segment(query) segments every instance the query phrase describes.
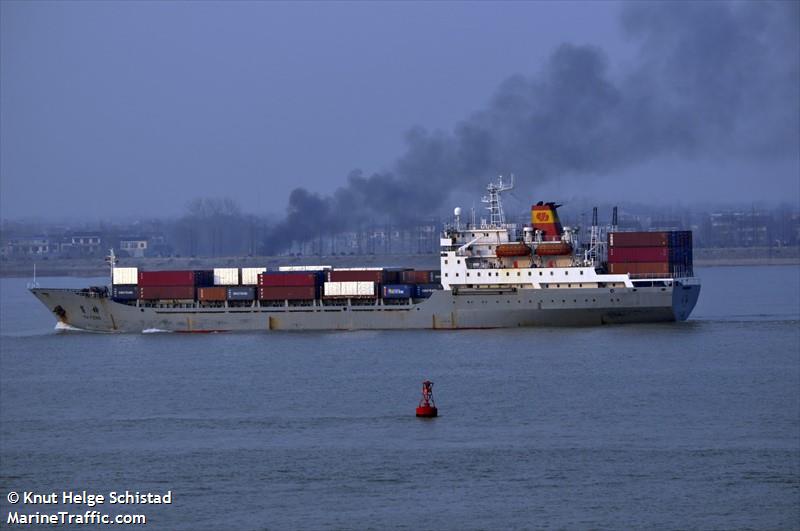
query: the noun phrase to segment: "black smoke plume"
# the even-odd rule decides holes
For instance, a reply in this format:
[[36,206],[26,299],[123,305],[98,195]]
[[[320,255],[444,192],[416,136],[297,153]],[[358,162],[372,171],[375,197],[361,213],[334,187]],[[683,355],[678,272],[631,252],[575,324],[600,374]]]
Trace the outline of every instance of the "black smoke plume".
[[333,195],[322,197],[299,187],[291,192],[286,219],[273,227],[266,248],[275,253],[294,242],[351,229],[370,221],[403,225],[440,212],[452,189],[476,191],[499,173],[514,172],[530,183],[565,175],[605,175],[660,156],[749,158],[797,158],[800,136],[800,2],[749,3],[696,2],[630,3],[622,10],[621,25],[627,36],[640,45],[634,67],[612,79],[604,52],[595,47],[564,44],[557,48],[539,73],[530,77],[516,75],[502,82],[486,107],[463,120],[450,133],[414,128],[406,134],[407,149],[388,172],[366,176],[355,170]]

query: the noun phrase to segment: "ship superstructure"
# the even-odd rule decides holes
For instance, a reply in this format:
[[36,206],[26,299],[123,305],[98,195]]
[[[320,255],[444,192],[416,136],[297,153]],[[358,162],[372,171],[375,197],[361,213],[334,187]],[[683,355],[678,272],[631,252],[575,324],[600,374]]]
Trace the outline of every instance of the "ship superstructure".
[[132,332],[155,330],[186,332],[265,330],[447,329],[597,324],[686,320],[698,299],[700,286],[691,268],[691,234],[687,231],[633,233],[608,231],[604,242],[594,214],[589,244],[579,242],[576,231],[561,224],[556,203],[539,202],[531,206],[531,223],[522,226],[506,223],[501,194],[514,186],[500,178],[488,185],[484,199],[489,217],[463,224],[460,207],[455,209],[453,222],[444,229],[440,242],[440,271],[417,271],[401,268],[357,268],[335,269],[328,266],[290,266],[274,272],[263,268],[219,268],[214,270],[149,272],[118,266],[111,252],[111,286],[78,290],[32,288],[33,292],[63,323],[82,330]]

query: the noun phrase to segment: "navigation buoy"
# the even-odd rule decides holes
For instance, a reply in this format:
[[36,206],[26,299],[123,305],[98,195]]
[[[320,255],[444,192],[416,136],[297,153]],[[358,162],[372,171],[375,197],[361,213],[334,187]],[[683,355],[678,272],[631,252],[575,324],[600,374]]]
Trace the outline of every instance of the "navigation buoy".
[[438,411],[433,400],[432,391],[433,382],[426,380],[422,384],[422,397],[416,410],[416,416],[419,417],[430,418],[438,416]]

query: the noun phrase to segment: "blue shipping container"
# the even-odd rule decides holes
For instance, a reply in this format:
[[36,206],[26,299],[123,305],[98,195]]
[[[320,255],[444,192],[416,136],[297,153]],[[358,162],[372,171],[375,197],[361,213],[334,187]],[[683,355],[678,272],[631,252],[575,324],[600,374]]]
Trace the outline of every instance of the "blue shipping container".
[[137,285],[115,285],[112,289],[112,298],[116,300],[137,300],[139,292]]
[[433,292],[443,289],[440,284],[419,284],[414,287],[416,292],[415,294],[416,298],[427,298],[431,296]]
[[227,288],[227,299],[232,301],[239,300],[255,300],[255,288],[248,286],[238,286],[236,287],[231,287]]
[[413,295],[413,287],[409,285],[384,285],[382,289],[383,294],[383,298],[390,299],[394,299],[411,298]]

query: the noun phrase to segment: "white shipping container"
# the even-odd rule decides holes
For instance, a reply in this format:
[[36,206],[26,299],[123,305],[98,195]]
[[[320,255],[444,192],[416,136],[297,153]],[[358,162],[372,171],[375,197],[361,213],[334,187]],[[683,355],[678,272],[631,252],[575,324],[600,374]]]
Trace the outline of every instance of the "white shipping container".
[[258,274],[266,272],[266,267],[259,268],[241,268],[241,285],[258,285]]
[[382,271],[386,268],[382,267],[361,267],[357,268],[336,268],[337,271]]
[[341,282],[325,282],[323,288],[323,293],[325,297],[340,296],[341,294]]
[[329,297],[375,297],[375,282],[349,281],[342,282],[324,282],[324,296]]
[[299,266],[280,266],[278,270],[282,272],[313,271],[323,271],[327,270],[332,269],[332,266],[324,265],[303,265]]
[[222,285],[227,286],[239,284],[239,268],[215,268],[213,273],[214,277],[214,285]]
[[134,285],[138,284],[138,268],[134,267],[125,267],[121,268],[115,267],[113,270],[112,283],[116,285]]

